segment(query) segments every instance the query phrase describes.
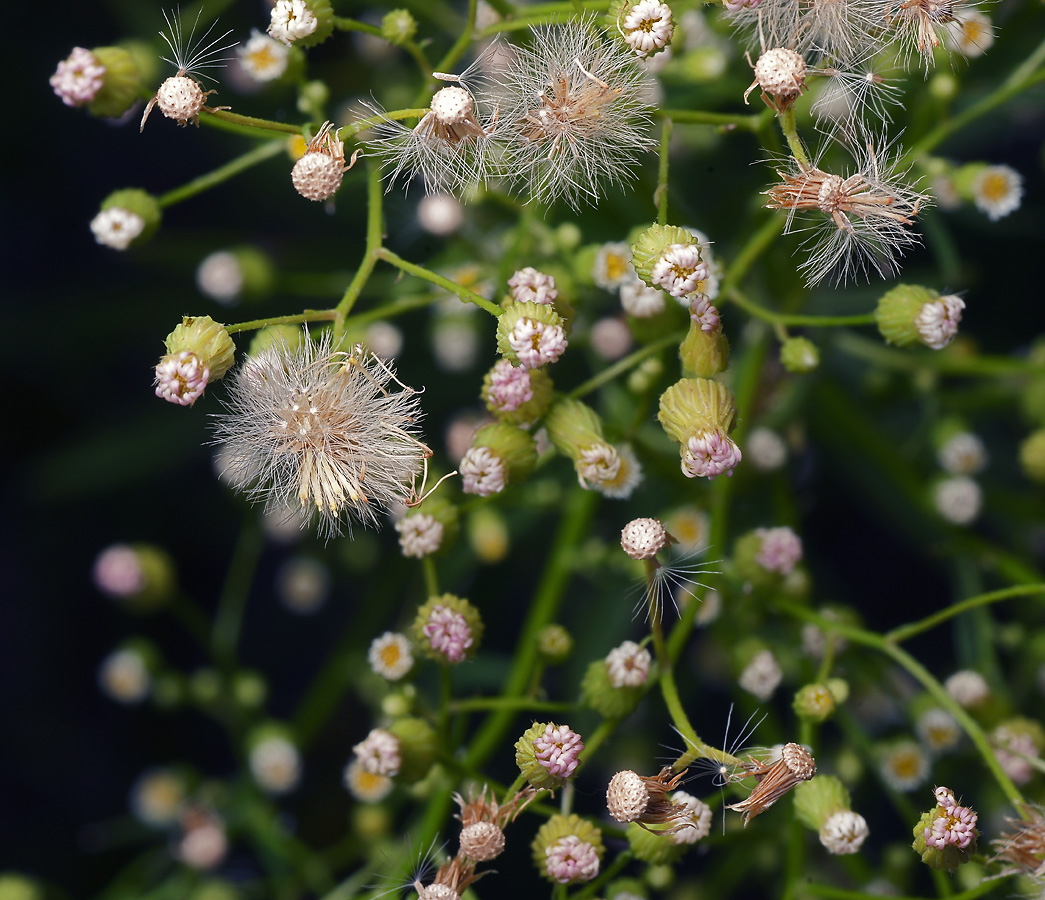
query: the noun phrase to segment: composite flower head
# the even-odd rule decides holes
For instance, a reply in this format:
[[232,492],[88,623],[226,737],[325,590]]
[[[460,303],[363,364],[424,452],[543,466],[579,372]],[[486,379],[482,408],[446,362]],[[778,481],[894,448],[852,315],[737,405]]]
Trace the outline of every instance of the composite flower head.
[[648,77],[632,50],[625,44],[608,41],[590,19],[532,28],[530,44],[514,48],[514,56],[500,77],[496,95],[506,143],[505,161],[508,177],[536,201],[550,203],[561,198],[576,210],[583,201],[594,204],[599,200],[601,183],[622,184],[632,174],[638,155],[654,144],[647,134],[650,114]]
[[357,154],[353,154],[351,162],[345,163],[344,144],[337,136],[337,130],[330,121],[324,123],[307,146],[306,151],[295,163],[291,172],[291,179],[296,191],[306,198],[315,201],[325,201],[334,195],[341,185],[344,172],[351,168],[355,161]]
[[930,868],[953,870],[969,859],[976,850],[976,842],[979,832],[976,827],[978,819],[977,813],[969,807],[961,805],[948,787],[938,787],[933,791],[937,802],[934,808],[923,814],[913,830],[914,836],[913,848]]
[[459,842],[461,853],[473,861],[484,862],[494,859],[503,852],[505,844],[504,828],[536,797],[536,791],[530,787],[523,788],[504,804],[499,804],[493,794],[488,797],[486,786],[477,794],[469,790],[467,799],[458,793],[453,794],[453,798],[460,808],[460,813],[455,816],[461,821],[462,827]]
[[296,507],[307,522],[318,519],[321,536],[332,537],[351,527],[352,521],[377,526],[379,514],[411,497],[412,485],[430,451],[417,437],[420,414],[417,392],[398,383],[391,368],[356,345],[351,353],[333,349],[328,336],[316,341],[307,338],[295,349],[281,343],[247,359],[231,378],[225,413],[216,417],[215,442],[226,447],[224,477],[251,500],[264,502],[268,511],[289,515]]
[[451,594],[444,594],[430,598],[418,610],[413,627],[415,643],[425,655],[442,663],[457,664],[474,655],[478,648],[483,630],[483,624],[478,610],[465,599]]
[[539,789],[554,789],[562,786],[573,774],[579,763],[579,757],[584,748],[584,744],[579,734],[573,731],[569,726],[552,723],[535,723],[516,743],[516,760],[521,772],[532,786]]
[[543,877],[557,884],[575,884],[592,880],[598,874],[604,850],[601,834],[598,828],[574,814],[567,816],[555,814],[540,828],[532,844],[534,864]]
[[252,80],[263,83],[279,79],[286,71],[289,63],[290,49],[285,43],[253,29],[249,40],[237,50],[237,56],[242,69]]

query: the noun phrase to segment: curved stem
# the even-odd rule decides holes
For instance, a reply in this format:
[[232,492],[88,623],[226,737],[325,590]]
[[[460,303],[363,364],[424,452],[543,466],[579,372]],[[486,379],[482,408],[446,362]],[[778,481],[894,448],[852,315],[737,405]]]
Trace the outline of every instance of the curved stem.
[[[226,110],[205,110],[201,112],[201,122],[217,125],[221,123],[238,126],[236,130],[247,134],[259,131],[295,135],[301,135],[306,126],[280,122],[242,115]],[[240,130],[246,128],[245,132]]]
[[316,321],[332,321],[335,317],[335,310],[329,309],[327,310],[307,310],[302,313],[258,319],[231,325],[224,326],[227,333],[231,334],[260,329],[274,325],[306,323]]
[[763,127],[764,119],[763,114],[732,114],[681,109],[658,109],[654,111],[654,117],[672,120],[680,124],[698,124],[718,126],[755,133]]
[[603,385],[609,383],[625,372],[633,368],[646,359],[656,354],[668,346],[677,345],[685,338],[686,332],[678,331],[657,340],[624,357],[606,368],[571,391],[566,395],[572,399],[579,399],[593,392]]
[[376,252],[376,257],[390,263],[403,271],[414,275],[439,286],[454,294],[464,301],[475,305],[485,310],[495,317],[500,315],[503,311],[500,306],[440,275],[422,267],[407,261],[390,250],[383,247]]
[[775,325],[790,325],[820,327],[853,326],[875,324],[875,313],[840,316],[826,316],[778,313],[757,304],[735,287],[730,287],[724,292],[729,300],[753,316]]
[[910,371],[928,368],[948,374],[991,376],[1005,376],[1027,374],[1045,375],[1045,364],[1031,360],[994,356],[956,356],[945,351],[921,350],[904,350],[887,347],[880,341],[849,333],[839,333],[835,339],[835,345],[848,354],[889,367]]
[[665,226],[668,221],[668,183],[669,161],[669,145],[674,123],[667,117],[662,125],[658,173],[658,185],[654,194],[658,211],[658,223]]
[[180,187],[164,193],[157,198],[159,205],[164,208],[174,205],[221,184],[236,175],[276,155],[284,150],[286,143],[282,138],[262,145],[212,171],[195,179]]
[[336,133],[338,139],[343,141],[353,137],[363,130],[380,125],[385,120],[398,121],[408,119],[420,119],[430,110],[426,108],[409,108],[399,110],[387,111],[355,121],[338,129]]
[[972,609],[1013,597],[1025,596],[1045,593],[1045,584],[1035,584],[1017,586],[980,594],[958,602],[919,621],[900,626],[884,634],[884,640],[894,643],[899,643],[930,629],[941,623]]
[[374,268],[383,238],[383,215],[380,173],[378,166],[371,162],[367,169],[367,221],[365,251],[359,266],[336,309],[334,323],[334,334],[337,339],[344,333],[346,320]]

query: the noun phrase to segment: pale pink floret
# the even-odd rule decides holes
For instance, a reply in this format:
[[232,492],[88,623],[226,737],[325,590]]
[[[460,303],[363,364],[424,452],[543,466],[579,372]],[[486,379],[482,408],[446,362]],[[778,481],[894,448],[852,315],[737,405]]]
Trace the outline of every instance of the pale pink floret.
[[970,808],[958,805],[954,792],[945,787],[937,787],[934,792],[939,806],[943,813],[935,818],[930,826],[924,829],[925,841],[931,846],[941,849],[953,844],[963,850],[976,838],[976,824],[979,816]]
[[137,553],[128,545],[114,545],[102,552],[95,561],[92,574],[94,582],[98,589],[109,596],[118,597],[133,596],[143,591],[146,585],[146,578]]
[[502,491],[507,483],[507,475],[503,461],[487,447],[480,446],[469,449],[461,461],[458,468],[462,479],[462,490],[466,493],[487,496]]
[[599,857],[596,849],[592,844],[582,840],[576,835],[566,835],[545,849],[548,876],[560,884],[582,881],[591,881],[599,872]]
[[721,329],[720,315],[717,309],[705,294],[699,294],[690,302],[690,312],[691,320],[699,325],[702,331],[706,333],[713,333]]
[[943,296],[937,301],[924,304],[915,321],[916,329],[926,345],[933,349],[942,349],[956,336],[965,304],[957,295]]
[[735,443],[719,429],[690,437],[686,445],[686,452],[681,462],[682,471],[688,477],[706,477],[710,479],[723,474],[730,476],[733,470],[742,460],[742,453]]
[[106,69],[88,49],[81,47],[75,47],[67,59],[60,62],[56,71],[49,81],[56,94],[68,106],[76,107],[91,102],[102,87]]
[[362,770],[377,775],[393,776],[398,773],[401,763],[400,745],[398,740],[391,732],[381,729],[373,729],[364,740],[352,748]]
[[513,412],[534,397],[530,382],[529,369],[513,366],[511,362],[502,358],[495,365],[490,374],[490,385],[487,391],[487,397],[491,405],[499,412]]
[[188,350],[162,357],[155,370],[155,392],[158,397],[179,405],[190,406],[203,394],[209,379],[210,371],[192,351]]
[[512,297],[518,302],[533,302],[544,305],[553,305],[558,296],[554,277],[531,267],[526,267],[515,272],[508,282]]
[[652,657],[648,650],[631,641],[625,641],[606,656],[605,662],[610,683],[616,688],[631,687],[637,687],[645,684],[648,678]]
[[785,527],[776,528],[758,528],[755,533],[762,539],[761,547],[754,560],[763,568],[768,571],[786,575],[790,573],[801,559],[803,552],[801,539],[789,528]]
[[579,754],[585,748],[580,736],[567,726],[559,726],[549,723],[543,735],[534,741],[535,756],[538,761],[551,775],[565,778],[571,776],[579,763]]
[[548,325],[542,322],[527,318],[522,318],[516,324],[508,340],[512,350],[517,356],[520,366],[526,369],[537,368],[546,364],[556,362],[568,345],[563,329],[557,325]]
[[471,647],[473,642],[472,632],[465,619],[460,613],[441,605],[435,605],[422,631],[428,639],[433,650],[440,652],[451,662],[461,662],[465,658],[467,649]]
[[709,267],[700,258],[700,249],[698,245],[672,244],[661,256],[654,265],[651,274],[651,280],[677,298],[685,297],[699,289],[700,283],[708,278],[710,273]]

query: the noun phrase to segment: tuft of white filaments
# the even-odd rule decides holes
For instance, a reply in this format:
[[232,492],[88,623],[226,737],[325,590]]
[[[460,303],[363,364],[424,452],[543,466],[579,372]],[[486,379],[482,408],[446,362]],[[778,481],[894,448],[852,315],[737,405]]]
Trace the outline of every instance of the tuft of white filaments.
[[392,368],[356,344],[350,353],[333,349],[329,335],[315,342],[307,336],[295,349],[281,343],[246,360],[231,379],[224,413],[215,416],[214,442],[225,447],[223,478],[253,501],[265,503],[266,511],[289,516],[297,509],[306,523],[318,520],[320,537],[330,538],[347,529],[351,533],[352,521],[377,527],[380,515],[412,498],[414,481],[431,451],[418,438],[418,424],[421,417],[417,391],[398,383]]
[[589,19],[566,23],[532,28],[530,45],[516,47],[514,56],[500,76],[491,102],[499,105],[502,136],[505,141],[504,162],[509,179],[535,201],[549,204],[561,198],[576,210],[582,202],[598,203],[601,182],[620,186],[630,178],[640,155],[656,143],[649,137],[652,82],[632,50],[625,43],[609,43]]

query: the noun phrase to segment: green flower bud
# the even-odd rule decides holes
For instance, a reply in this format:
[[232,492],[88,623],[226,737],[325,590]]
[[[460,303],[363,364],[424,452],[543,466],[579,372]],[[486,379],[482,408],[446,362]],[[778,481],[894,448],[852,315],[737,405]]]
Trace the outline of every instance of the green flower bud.
[[407,9],[394,9],[384,16],[381,23],[381,30],[382,36],[391,43],[397,46],[402,46],[410,42],[414,37],[417,31],[417,22]]
[[599,659],[592,662],[587,669],[581,683],[581,700],[587,706],[593,709],[605,718],[621,718],[631,713],[636,707],[644,692],[641,686],[626,686],[618,688],[611,684],[606,659]]
[[232,697],[239,706],[245,709],[258,709],[264,704],[268,694],[268,688],[265,678],[260,672],[248,670],[241,670],[235,674],[231,685]]
[[564,398],[559,400],[552,406],[544,420],[549,439],[559,452],[575,460],[594,444],[604,443],[602,422],[596,411],[579,400]]
[[831,693],[836,706],[845,703],[849,696],[850,690],[848,682],[841,678],[829,678],[826,683],[826,687]]
[[[500,360],[484,377],[481,395],[488,410],[502,422],[511,425],[525,425],[536,421],[544,416],[552,402],[553,381],[544,369],[522,369],[513,365],[507,360]],[[529,399],[521,400],[526,394],[530,394]]]
[[201,667],[191,674],[189,681],[189,690],[193,701],[202,706],[211,706],[219,700],[222,690],[221,678],[216,670],[210,667]]
[[648,897],[648,889],[644,882],[636,878],[621,878],[613,880],[608,886],[605,893],[607,900],[621,900],[637,898],[644,900]]
[[146,191],[139,189],[128,188],[115,191],[103,200],[100,206],[101,213],[116,209],[125,211],[139,217],[145,225],[140,233],[129,242],[128,246],[135,247],[143,245],[155,234],[162,220],[162,210],[157,199]]
[[1033,425],[1041,426],[1045,425],[1045,377],[1036,377],[1028,381],[1023,388],[1019,396],[1020,408],[1023,415],[1027,421]]
[[0,873],[0,900],[43,900],[44,893],[41,887],[33,880],[26,876],[13,872]]
[[[515,302],[510,304],[498,318],[497,331],[497,346],[499,354],[514,364],[530,368],[537,368],[556,361],[566,348],[565,322],[552,306],[531,302]],[[522,350],[518,351],[512,346],[513,339],[518,343],[520,330],[533,333]]]
[[479,429],[472,441],[472,449],[487,447],[491,453],[502,461],[505,468],[506,483],[517,483],[526,479],[532,471],[536,463],[537,457],[536,443],[529,433],[513,425],[499,423],[485,426]]
[[924,286],[900,284],[890,290],[880,298],[875,311],[875,318],[880,332],[888,343],[903,347],[919,343],[934,349],[942,349],[956,335],[964,302],[956,295],[942,296],[937,292]]
[[780,356],[781,363],[787,371],[797,374],[804,374],[815,370],[819,364],[819,350],[811,341],[803,337],[793,337],[784,341],[781,347]]
[[241,896],[234,885],[227,881],[220,879],[209,879],[195,887],[188,896],[188,900],[237,900]]
[[642,861],[652,865],[664,865],[677,862],[684,853],[688,845],[675,843],[663,835],[647,830],[635,822],[629,822],[626,827],[626,836],[631,850],[635,857]]
[[442,663],[459,663],[474,655],[478,648],[484,628],[479,611],[465,599],[448,593],[429,598],[419,609],[413,625],[413,640],[423,654]]
[[435,730],[424,718],[406,717],[396,720],[386,729],[398,739],[401,763],[397,778],[407,783],[412,783],[424,778],[429,772],[437,754],[437,735]]
[[794,788],[794,811],[799,822],[812,831],[819,832],[831,816],[840,811],[851,809],[851,801],[849,792],[841,781],[835,776],[818,774],[808,781],[800,783]]
[[815,683],[803,686],[796,692],[793,703],[793,708],[800,719],[812,722],[823,722],[835,712],[836,703],[833,693],[827,685],[822,683]]
[[119,118],[137,102],[145,87],[143,74],[134,55],[123,47],[118,46],[92,48],[92,53],[98,61],[106,70],[102,80],[102,86],[87,105],[88,110],[94,115],[108,118]]
[[549,624],[540,630],[537,636],[538,653],[543,662],[549,665],[560,665],[568,659],[573,649],[574,640],[564,626],[557,624]]
[[182,321],[164,340],[169,355],[176,356],[184,350],[194,354],[201,364],[210,371],[208,383],[220,379],[234,364],[235,345],[222,324],[216,322],[208,316],[184,317]]
[[652,278],[652,268],[669,247],[676,244],[697,244],[697,238],[685,229],[677,226],[655,224],[646,229],[632,244],[632,264],[640,279],[649,287],[655,287]]
[[[605,852],[600,830],[575,814],[567,816],[555,814],[539,829],[532,845],[534,863],[541,875],[550,881],[562,884],[579,883],[592,880],[598,873],[601,860]],[[562,856],[568,856],[573,864],[563,865]]]
[[585,746],[579,735],[567,726],[541,722],[536,723],[523,734],[515,745],[517,765],[529,784],[538,789],[554,790],[564,785],[571,776],[579,763],[579,756]]
[[495,507],[485,506],[475,510],[469,515],[467,523],[467,532],[469,544],[478,559],[485,564],[494,564],[504,559],[510,548],[510,533],[504,516]]
[[1019,462],[1024,475],[1030,480],[1040,484],[1045,484],[1045,428],[1040,428],[1032,433],[1019,444]]
[[732,430],[736,419],[736,409],[735,398],[731,390],[718,382],[705,378],[687,378],[675,383],[660,396],[658,419],[670,437],[683,445],[693,435],[718,429],[728,432]]
[[691,318],[688,334],[680,346],[679,354],[684,374],[695,378],[710,378],[724,371],[728,367],[729,345],[721,327],[710,333],[703,331],[699,324]]

